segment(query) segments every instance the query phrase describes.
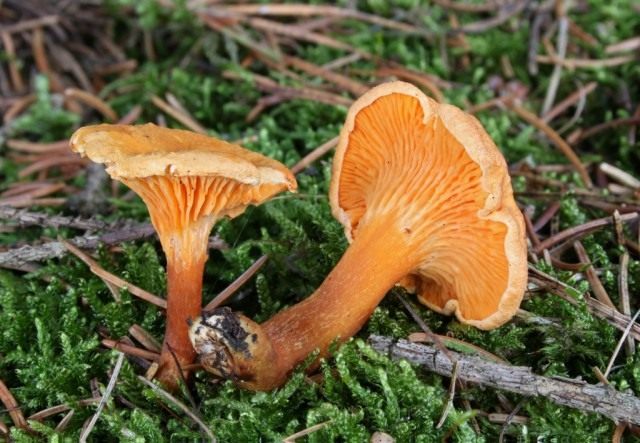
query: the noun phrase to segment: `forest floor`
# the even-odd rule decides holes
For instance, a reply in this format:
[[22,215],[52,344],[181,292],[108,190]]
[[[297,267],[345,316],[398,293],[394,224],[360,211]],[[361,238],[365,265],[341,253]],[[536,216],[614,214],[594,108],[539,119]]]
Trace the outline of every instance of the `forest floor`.
[[[350,441],[422,441],[491,442],[500,441],[640,441],[640,428],[602,412],[597,396],[589,412],[560,405],[555,395],[515,395],[500,384],[464,383],[376,352],[368,340],[371,335],[423,341],[436,333],[436,344],[461,354],[523,367],[550,379],[609,385],[603,395],[625,394],[631,408],[640,402],[640,326],[632,320],[640,308],[640,7],[629,0],[528,1],[380,0],[259,5],[241,2],[231,6],[209,1],[131,0],[83,1],[6,0],[0,3],[0,111],[3,115],[0,145],[0,438],[9,441],[131,441]],[[398,288],[391,291],[357,337],[340,347],[310,376],[299,369],[285,386],[271,393],[249,393],[200,371],[188,387],[168,398],[141,379],[157,355],[164,328],[162,308],[140,298],[139,294],[165,295],[164,257],[140,198],[68,149],[68,138],[79,126],[101,122],[154,123],[206,133],[238,143],[296,168],[299,192],[280,196],[214,228],[204,284],[204,303],[214,298],[264,254],[269,257],[226,303],[260,321],[314,292],[348,245],[341,225],[332,218],[327,197],[332,148],[351,102],[370,87],[392,78],[411,82],[436,100],[457,105],[478,118],[507,159],[517,201],[527,221],[530,283],[518,316],[499,329],[484,332],[428,310]],[[61,239],[66,239],[82,250],[73,254]]]

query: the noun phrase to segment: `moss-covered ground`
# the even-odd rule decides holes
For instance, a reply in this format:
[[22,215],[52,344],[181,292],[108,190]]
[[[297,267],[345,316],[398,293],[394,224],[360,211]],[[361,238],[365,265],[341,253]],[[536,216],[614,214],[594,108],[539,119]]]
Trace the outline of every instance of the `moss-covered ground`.
[[[176,396],[198,414],[220,442],[275,441],[322,422],[327,424],[297,441],[366,442],[375,431],[384,431],[400,442],[426,441],[495,442],[504,430],[505,441],[610,441],[617,425],[605,417],[561,407],[544,398],[524,398],[475,385],[457,391],[453,407],[442,427],[436,428],[448,396],[449,380],[374,353],[365,343],[371,333],[401,338],[420,330],[393,293],[389,294],[357,337],[338,349],[311,378],[299,370],[283,388],[271,393],[248,393],[198,372],[190,393],[182,391]],[[354,97],[312,75],[283,68],[250,50],[255,43],[296,56],[321,67],[350,52],[280,34],[258,31],[246,22],[225,28],[244,31],[241,36],[208,28],[184,1],[169,7],[153,0],[112,0],[99,7],[108,26],[105,32],[138,67],[125,74],[105,75],[99,94],[121,117],[139,104],[143,110],[137,121],[158,121],[159,111],[150,98],[171,93],[209,133],[229,140],[247,139],[244,145],[291,166],[319,145],[337,135],[346,113],[346,107],[297,98],[268,106],[248,123],[247,116],[265,93],[253,77],[257,73],[285,86],[323,88],[343,97]],[[429,36],[381,27],[356,18],[339,17],[315,30],[370,54],[337,70],[369,86],[384,79],[375,70],[387,62],[437,77],[446,101],[467,109],[515,90],[522,106],[540,116],[555,66],[538,61],[536,73],[530,68],[532,37],[538,32],[538,55],[556,47],[561,17],[569,19],[567,58],[599,60],[621,55],[605,52],[607,46],[639,35],[640,9],[629,0],[582,0],[566,3],[565,13],[554,8],[554,2],[525,1],[522,10],[500,25],[485,22],[514,8],[495,6],[485,12],[461,11],[442,0],[339,1],[338,4],[429,30]],[[117,303],[105,283],[77,258],[70,255],[42,263],[31,271],[0,269],[0,379],[9,387],[25,417],[64,402],[75,410],[62,430],[56,429],[65,413],[28,423],[35,432],[17,429],[0,405],[0,420],[10,432],[0,437],[12,441],[76,441],[96,406],[77,403],[106,387],[119,352],[101,346],[102,337],[121,338],[136,323],[160,340],[165,326],[160,310],[123,290]],[[319,285],[346,248],[342,228],[331,216],[327,197],[331,160],[329,153],[298,175],[299,194],[281,196],[234,219],[220,222],[214,231],[229,247],[211,250],[205,276],[204,299],[208,302],[264,253],[270,260],[228,303],[260,321],[309,294]],[[572,146],[599,187],[585,198],[579,176],[549,139],[503,104],[479,110],[476,114],[512,166],[518,202],[535,220],[555,201],[560,207],[538,234],[542,237],[609,215],[614,208],[637,209],[639,194],[613,195],[596,166],[604,161],[640,177],[640,151],[633,125],[617,126],[582,140],[575,138]],[[528,293],[522,306],[537,322],[518,317],[498,330],[482,332],[414,304],[414,308],[434,332],[456,338],[482,348],[511,363],[531,367],[536,373],[598,381],[593,368],[605,369],[620,337],[620,331],[590,312],[581,295],[592,289],[582,269],[567,270],[545,262],[540,254],[536,266],[575,289],[576,306],[542,290]],[[204,438],[196,423],[137,379],[145,370],[133,359],[126,359],[111,397],[90,435],[89,441],[197,441]],[[638,115],[640,100],[640,66],[635,48],[635,60],[607,66],[567,67],[560,74],[555,103],[594,81],[597,89],[549,123],[564,137],[611,120]],[[104,120],[96,111],[73,112],[61,106],[60,94],[35,66],[28,46],[18,63],[38,99],[2,129],[2,138],[43,143],[66,139],[77,126]],[[164,257],[156,238],[97,249],[94,256],[105,269],[155,294],[165,294]],[[629,252],[628,279],[632,315],[640,306],[640,252],[619,242],[612,226],[607,226],[581,239],[604,287],[616,306],[620,304],[620,256]],[[7,249],[45,239],[82,235],[82,231],[33,226],[15,230],[8,221],[0,233],[0,247]],[[640,354],[621,351],[608,378],[613,388],[640,395]],[[120,186],[110,197],[107,210],[94,216],[110,222],[125,219],[148,220],[143,203]],[[19,176],[24,166],[6,143],[0,147],[0,191],[21,182],[39,181],[37,175]],[[84,187],[85,173],[65,177],[67,187],[52,197],[64,198]],[[517,404],[520,420],[506,426],[490,420],[491,413],[509,414]],[[67,206],[34,206],[28,210],[75,215]],[[453,26],[480,23],[483,28],[463,35],[450,32]],[[623,232],[632,245],[638,243],[638,224],[630,223]],[[314,17],[266,18],[283,22],[312,21]],[[46,179],[59,182],[64,170],[52,169]],[[564,262],[579,262],[571,249],[559,258]],[[22,11],[11,2],[0,3],[0,10]],[[170,127],[184,127],[169,116],[163,118]],[[623,441],[639,440],[628,429]],[[5,51],[0,63],[11,60]]]

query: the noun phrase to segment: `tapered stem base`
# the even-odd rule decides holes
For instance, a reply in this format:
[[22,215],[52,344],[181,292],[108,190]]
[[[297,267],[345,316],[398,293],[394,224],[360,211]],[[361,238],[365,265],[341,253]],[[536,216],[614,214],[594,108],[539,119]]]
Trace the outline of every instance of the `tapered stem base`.
[[[374,223],[361,227],[355,240],[349,247],[339,262],[315,293],[303,301],[279,313],[260,326],[242,315],[229,312],[216,312],[203,318],[191,327],[191,338],[204,368],[224,378],[230,378],[243,387],[252,390],[269,390],[279,386],[287,379],[293,369],[315,350],[320,350],[320,356],[325,356],[331,344],[337,340],[341,342],[351,337],[362,327],[389,289],[402,278],[413,270],[417,263],[410,239],[410,235],[397,228],[394,220],[381,217]],[[237,327],[229,328],[230,323]]]
[[200,315],[201,305],[202,282],[204,267],[204,260],[196,263],[191,263],[187,269],[173,263],[167,266],[167,279],[168,290],[166,327],[164,340],[161,353],[157,377],[167,388],[175,390],[179,381],[188,379],[189,373],[184,368],[195,360],[196,355],[189,339],[188,330],[189,321],[196,319]]
[[189,338],[189,323],[199,317],[202,305],[202,288],[204,268],[207,257],[207,242],[209,234],[214,222],[213,217],[201,219],[179,232],[168,235],[161,235],[161,242],[167,258],[167,302],[165,335],[156,377],[170,390],[175,390],[180,381],[187,381],[190,372],[183,368],[194,362],[196,355]]

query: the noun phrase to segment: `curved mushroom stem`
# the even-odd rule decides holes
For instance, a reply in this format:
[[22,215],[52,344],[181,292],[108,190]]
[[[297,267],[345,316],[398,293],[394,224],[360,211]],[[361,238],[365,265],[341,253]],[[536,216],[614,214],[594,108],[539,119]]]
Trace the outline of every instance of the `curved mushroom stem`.
[[375,221],[359,228],[357,236],[336,266],[313,295],[301,302],[279,313],[260,326],[240,314],[217,310],[192,325],[190,332],[192,342],[204,368],[220,377],[232,379],[245,388],[253,390],[270,390],[282,384],[294,368],[304,360],[313,350],[319,349],[321,357],[327,354],[328,348],[335,340],[344,341],[356,333],[363,325],[389,289],[416,266],[411,247],[410,232],[403,232],[391,218],[379,217]]
[[160,357],[157,378],[168,388],[174,390],[182,378],[187,378],[189,374],[183,368],[195,360],[196,355],[189,338],[189,323],[200,315],[202,303],[202,285],[205,262],[207,258],[208,238],[211,229],[215,221],[212,217],[205,217],[186,227],[181,231],[166,235],[160,235],[162,245],[167,258],[167,296],[166,327],[164,341]]

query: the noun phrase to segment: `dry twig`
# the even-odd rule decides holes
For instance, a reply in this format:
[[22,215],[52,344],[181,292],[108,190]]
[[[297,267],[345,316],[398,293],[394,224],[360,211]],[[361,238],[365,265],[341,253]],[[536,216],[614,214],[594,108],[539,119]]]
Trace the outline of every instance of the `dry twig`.
[[48,143],[37,143],[24,140],[11,139],[6,142],[8,147],[14,150],[39,154],[55,154],[59,152],[68,152],[69,148],[69,141],[65,139],[56,142]]
[[556,215],[559,210],[561,206],[560,202],[556,201],[551,203],[548,207],[533,224],[533,230],[537,233],[541,229]]
[[[79,249],[95,249],[101,245],[113,245],[146,238],[156,234],[153,226],[149,223],[138,223],[124,222],[122,226],[98,235],[91,234],[75,237],[68,241]],[[61,257],[68,253],[68,249],[59,241],[52,241],[39,245],[30,245],[14,248],[0,253],[0,267],[18,269],[32,262],[38,262]],[[214,235],[209,241],[209,248],[224,249],[227,245]]]
[[556,117],[561,114],[567,109],[577,102],[586,98],[586,96],[595,90],[597,86],[597,82],[591,82],[586,85],[579,88],[547,112],[543,113],[542,120],[547,123],[551,122]]
[[105,347],[116,350],[128,355],[135,357],[139,357],[150,361],[155,362],[159,361],[159,354],[157,353],[138,348],[129,344],[109,339],[103,339],[101,342]]
[[226,11],[238,14],[270,16],[313,16],[347,18],[351,18],[388,28],[406,32],[411,34],[427,36],[432,34],[423,28],[419,27],[371,14],[361,12],[355,9],[349,9],[326,5],[292,4],[245,4],[241,5],[231,5],[220,8]]
[[478,34],[499,26],[503,24],[523,11],[529,2],[526,0],[515,0],[515,1],[505,4],[499,9],[498,14],[491,18],[464,25],[453,30],[450,33]]
[[141,376],[137,376],[139,380],[154,391],[158,395],[173,404],[181,410],[199,426],[206,435],[211,443],[215,443],[216,439],[211,431],[201,418],[199,417],[185,405],[163,389]]
[[75,410],[71,409],[60,421],[54,430],[56,431],[54,432],[60,433],[64,432],[68,426],[75,415]]
[[151,351],[151,352],[160,353],[161,349],[161,345],[152,335],[139,325],[135,324],[130,327],[128,332],[139,342],[147,349]]
[[604,375],[605,379],[609,374],[612,368],[616,358],[623,345],[640,314],[640,310],[638,310],[634,316],[630,321],[626,329],[624,330],[622,335],[618,342],[616,347],[610,359],[606,369],[603,375]]
[[459,361],[456,360],[454,363],[450,383],[449,390],[446,403],[439,421],[436,426],[436,429],[440,429],[444,424],[448,416],[450,411],[453,407],[453,403],[455,395],[455,389],[457,381],[459,365]]
[[[458,379],[526,396],[542,396],[558,404],[588,412],[597,413],[617,421],[625,421],[635,424],[640,424],[640,398],[617,391],[608,386],[588,384],[580,380],[551,378],[535,374],[527,367],[502,365],[452,352],[459,366]],[[403,359],[422,366],[438,374],[450,377],[455,364],[436,347],[416,344],[403,340],[398,340],[374,335],[369,337],[369,342],[376,351],[396,359]]]
[[640,49],[640,37],[634,37],[612,44],[608,45],[605,49],[605,53],[608,54],[623,52],[628,52]]
[[14,424],[17,428],[24,429],[30,429],[25,419],[21,409],[14,397],[8,388],[1,379],[0,381],[0,400],[9,414]]
[[580,262],[585,265],[585,272],[592,290],[597,299],[604,304],[612,308],[616,308],[611,300],[598,276],[587,252],[580,241],[575,241],[573,245]]
[[2,41],[4,48],[4,52],[8,55],[9,72],[13,86],[16,91],[21,92],[25,90],[25,84],[19,69],[17,61],[18,60],[13,39],[10,33],[4,31],[0,31],[0,38]]
[[[525,403],[523,399],[513,408],[509,415],[505,417],[501,430],[499,437],[499,443],[503,443],[506,430],[508,425],[513,422],[519,422],[515,420],[516,415]],[[522,419],[519,423],[523,424]],[[526,417],[523,422],[526,423]]]
[[291,56],[285,56],[284,61],[289,65],[301,70],[308,74],[320,77],[350,92],[356,96],[363,95],[369,88],[365,85],[344,75],[337,73],[299,58]]
[[633,189],[640,189],[640,182],[637,178],[630,174],[610,164],[604,162],[599,165],[599,170],[606,175],[620,183]]
[[34,29],[39,28],[46,26],[53,26],[59,23],[59,15],[46,15],[33,19],[29,19],[20,21],[14,24],[8,26],[4,26],[0,27],[0,32],[4,32],[10,34],[21,33],[26,31],[30,31]]
[[105,102],[95,95],[83,90],[75,88],[68,88],[64,91],[64,95],[69,98],[77,100],[89,106],[99,112],[109,121],[118,121],[118,116],[112,108]]
[[213,310],[220,306],[252,277],[255,273],[259,271],[266,262],[268,258],[268,255],[264,255],[259,258],[244,272],[233,282],[229,285],[204,307],[202,311],[208,312]]
[[86,219],[79,217],[70,217],[58,215],[51,215],[46,213],[36,212],[32,212],[11,207],[0,206],[0,219],[9,222],[13,225],[20,227],[38,226],[43,227],[66,228],[70,228],[91,231],[101,230],[109,227],[109,224],[102,221],[90,218]]
[[580,142],[597,134],[609,129],[615,128],[621,126],[633,126],[640,125],[640,117],[632,117],[628,118],[622,118],[613,120],[594,126],[591,128],[582,132],[578,138],[577,142]]
[[184,110],[171,105],[154,94],[151,98],[152,103],[161,110],[169,115],[191,130],[198,133],[203,134],[207,133],[206,129]]
[[[563,66],[560,64],[556,64],[549,80],[547,91],[543,104],[541,114],[543,115],[549,112],[553,104],[561,78]],[[564,13],[558,20],[557,54],[558,59],[564,59],[565,57],[568,43],[568,34],[569,24],[568,19]]]
[[8,124],[9,123],[24,111],[32,104],[36,101],[37,98],[35,94],[28,94],[15,100],[9,107],[6,111],[3,116],[3,123]]
[[545,56],[541,55],[536,57],[537,61],[544,64],[559,64],[569,69],[583,68],[598,69],[617,66],[632,62],[636,60],[636,56],[630,55],[609,58],[607,59],[571,59],[567,58],[563,59],[553,56]]
[[[71,410],[72,406],[65,404],[61,404],[54,406],[50,407],[33,414],[27,418],[28,420],[39,421],[43,421],[48,418],[59,413],[65,412]],[[80,400],[76,403],[81,406],[85,406],[97,403],[100,401],[100,398],[96,398],[92,397],[87,399]]]
[[[249,74],[258,87],[263,90],[280,94],[288,98],[297,98],[306,99],[332,105],[348,106],[352,103],[351,99],[335,94],[309,87],[297,88],[283,86],[278,84],[270,78],[255,74]],[[246,77],[232,71],[224,71],[222,75],[226,78],[238,80],[242,80]]]
[[[631,310],[628,277],[629,253],[625,250],[620,257],[620,261],[618,281],[620,300],[620,311],[624,314],[630,316],[631,314]],[[634,355],[636,349],[634,340],[630,338],[627,341],[626,346],[627,354],[630,356]]]
[[298,174],[308,167],[317,160],[323,156],[335,147],[339,140],[339,136],[329,140],[318,147],[312,151],[303,158],[292,167],[291,170],[294,174]]
[[[640,325],[634,323],[629,316],[621,313],[616,309],[606,305],[598,300],[586,294],[582,294],[587,307],[591,314],[606,321],[615,328],[621,331],[625,331],[629,324],[633,324],[629,336],[640,342]],[[537,269],[529,264],[529,282],[534,284],[554,295],[558,296],[573,306],[578,306],[579,303],[572,294],[579,292],[577,290],[564,283],[544,272]]]
[[428,91],[433,98],[440,103],[446,102],[444,94],[440,89],[434,80],[427,75],[409,70],[403,67],[389,66],[383,66],[376,71],[376,75],[380,77],[386,77],[391,76],[396,77],[402,80],[413,82],[421,86]]
[[295,433],[288,436],[283,439],[283,443],[293,443],[299,438],[303,437],[322,429],[328,425],[333,421],[329,420],[324,422],[311,426],[301,431]]
[[101,398],[96,411],[87,425],[83,430],[80,436],[79,440],[81,443],[85,443],[89,435],[93,429],[103,409],[111,395],[114,388],[124,360],[124,354],[120,352],[114,368],[109,382]]
[[[507,361],[484,349],[471,343],[449,336],[436,334],[433,334],[446,346],[448,346],[453,349],[465,349],[465,353],[471,353],[490,361],[495,361],[493,362],[508,364]],[[435,343],[426,332],[416,332],[410,334],[407,338],[408,341],[420,343]]]
[[60,239],[60,242],[72,253],[88,265],[92,273],[93,273],[102,279],[112,292],[116,301],[120,301],[118,289],[123,289],[136,296],[144,300],[161,308],[166,309],[166,300],[161,298],[118,277],[102,268],[97,262],[78,248],[66,240]]
[[[562,231],[542,241],[539,246],[535,248],[535,252],[539,254],[545,249],[549,249],[557,244],[569,239],[576,240],[590,234],[600,228],[614,223],[612,216],[599,219],[593,220],[584,224],[572,227]],[[639,214],[634,212],[635,213],[625,214],[620,216],[620,221],[627,222],[637,219]]]
[[572,164],[578,172],[584,184],[587,188],[591,188],[593,184],[586,168],[582,163],[580,159],[575,153],[571,147],[559,134],[533,113],[518,105],[513,102],[509,103],[509,108],[530,124],[544,133]]

